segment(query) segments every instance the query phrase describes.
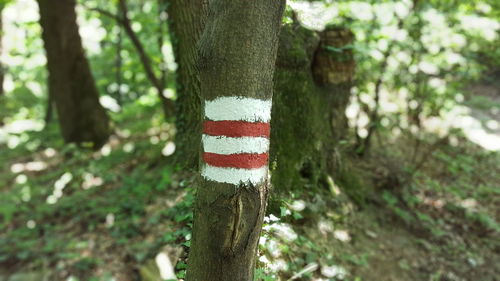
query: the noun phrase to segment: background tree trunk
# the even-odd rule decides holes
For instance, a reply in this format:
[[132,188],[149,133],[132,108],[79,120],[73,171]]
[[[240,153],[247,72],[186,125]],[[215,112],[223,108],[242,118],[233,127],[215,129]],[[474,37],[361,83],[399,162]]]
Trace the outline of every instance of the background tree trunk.
[[87,60],[84,53],[76,21],[75,0],[38,0],[40,11],[40,23],[43,29],[42,35],[46,51],[49,76],[49,94],[54,102],[58,114],[61,131],[65,141],[78,143],[91,142],[97,147],[105,143],[110,133],[108,116],[99,102],[99,95]]
[[201,125],[199,121],[202,115],[201,110],[201,95],[199,74],[196,65],[198,54],[198,42],[206,22],[208,6],[201,0],[163,0],[166,1],[170,34],[176,61],[178,65],[176,73],[176,88],[177,92],[176,111],[176,126],[177,130],[176,139],[176,149],[177,163],[181,163],[186,167],[196,169],[198,165],[199,149]]
[[275,188],[282,191],[291,190],[310,185],[328,184],[328,176],[334,176],[339,168],[338,162],[339,158],[338,148],[339,142],[345,134],[347,126],[345,111],[349,99],[354,67],[352,52],[350,48],[354,37],[350,31],[339,27],[329,27],[321,33],[314,32],[296,23],[282,27],[275,77],[275,97],[273,101],[271,146],[272,176],[272,183]]
[[[278,44],[278,37],[285,1],[267,0],[214,0],[210,2],[208,21],[200,42],[200,56],[199,61],[200,69],[201,93],[206,107],[208,103],[216,101],[221,97],[236,97],[234,107],[224,109],[233,112],[237,110],[242,99],[271,103],[273,88],[273,75]],[[189,255],[187,281],[253,281],[257,249],[268,196],[268,183],[266,177],[262,177],[258,182],[233,184],[214,180],[204,174],[197,192],[194,210],[194,222],[192,243]],[[205,163],[203,169],[209,169],[208,159],[204,157]],[[206,114],[207,120],[213,120]],[[235,168],[228,172],[233,173]],[[205,134],[207,129],[205,121]],[[236,121],[243,123],[251,122]]]

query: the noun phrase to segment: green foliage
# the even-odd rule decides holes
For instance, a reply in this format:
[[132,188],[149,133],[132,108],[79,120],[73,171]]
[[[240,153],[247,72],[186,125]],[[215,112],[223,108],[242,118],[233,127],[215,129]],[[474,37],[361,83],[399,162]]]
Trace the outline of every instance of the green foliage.
[[276,275],[266,273],[266,272],[264,269],[258,268],[255,270],[254,279],[256,281],[273,281],[277,279]]
[[[107,147],[100,151],[90,151],[84,146],[64,145],[55,119],[48,123],[44,122],[47,108],[47,74],[40,29],[36,18],[19,17],[9,28],[9,49],[5,51],[6,92],[0,99],[0,266],[29,266],[33,268],[64,264],[60,270],[80,275],[70,280],[113,280],[112,273],[90,276],[118,255],[128,269],[150,260],[167,244],[184,250],[175,268],[178,279],[186,278],[186,254],[190,249],[193,214],[194,188],[178,179],[179,171],[161,154],[165,143],[174,139],[173,124],[164,122],[158,101],[132,43],[114,19],[89,8],[96,7],[118,15],[117,1],[92,0],[81,2],[83,9],[78,9],[82,27],[86,28],[84,42],[101,97],[110,98],[120,107],[111,113],[115,134]],[[271,170],[283,169],[293,171],[273,180],[277,190],[269,208],[278,220],[265,223],[263,234],[267,241],[259,246],[268,263],[260,262],[254,280],[274,280],[298,272],[311,263],[335,264],[340,262],[356,269],[368,268],[373,256],[364,249],[356,253],[352,250],[365,234],[358,231],[355,243],[343,244],[316,229],[320,218],[340,229],[349,219],[345,201],[352,202],[361,209],[374,202],[381,203],[377,212],[387,212],[399,222],[426,238],[418,242],[435,253],[441,248],[432,241],[447,243],[457,232],[487,240],[499,234],[500,226],[495,216],[499,187],[498,155],[463,146],[462,136],[450,134],[450,138],[459,138],[458,146],[444,145],[432,151],[421,169],[416,169],[414,163],[400,165],[404,171],[415,171],[411,182],[388,190],[375,190],[368,178],[377,172],[378,166],[363,167],[356,163],[345,163],[334,180],[341,188],[341,196],[330,191],[322,167],[312,165],[314,158],[324,156],[328,140],[319,140],[320,135],[330,127],[325,117],[298,106],[280,109],[287,115],[299,112],[308,124],[292,124],[285,119],[277,132],[285,139],[300,139],[295,145],[284,141],[277,149],[289,161],[279,163],[272,159]],[[357,71],[352,103],[358,105],[358,111],[349,122],[359,139],[363,139],[363,130],[373,126],[382,139],[380,146],[389,146],[389,154],[402,153],[406,164],[409,153],[394,151],[390,141],[398,130],[417,139],[428,138],[421,125],[426,119],[443,116],[460,105],[492,112],[500,106],[493,98],[466,92],[466,86],[482,77],[484,72],[499,65],[498,33],[493,39],[488,31],[500,17],[499,1],[420,1],[421,5],[412,9],[408,1],[354,1],[342,0],[326,6],[339,8],[332,25],[350,28],[356,35],[356,43],[340,48],[325,46],[335,57],[349,49],[356,53]],[[129,0],[129,6],[133,27],[151,60],[155,72],[167,71],[167,91],[173,94],[175,69],[167,27],[160,33],[159,14],[169,2]],[[312,31],[293,26],[294,11],[288,6],[284,20],[287,25],[283,32],[290,33],[288,60],[292,70],[280,72],[283,91],[274,100],[296,98],[295,104],[311,103],[309,108],[323,108],[320,101],[307,96],[316,91],[310,76],[307,58],[311,42],[302,41],[313,36]],[[267,267],[277,260],[275,253],[285,261],[285,273]],[[304,210],[293,209],[293,203],[301,198],[309,200]],[[317,151],[303,151],[300,142],[317,144]],[[294,239],[287,241],[274,227],[283,227]],[[467,20],[486,23],[483,29],[467,25]],[[335,257],[325,257],[325,243],[333,250]],[[353,136],[347,135],[343,145],[351,149]],[[0,0],[0,8],[9,8],[14,1]],[[444,279],[444,272],[437,271],[430,280]],[[302,278],[311,279],[320,272],[306,274]],[[408,271],[408,264],[400,261],[399,266]],[[456,245],[455,250],[462,255],[465,250]],[[301,72],[294,69],[305,65],[307,69]],[[55,187],[69,177],[61,189]],[[355,158],[353,162],[365,162],[364,158]],[[377,99],[377,81],[380,85]]]
[[[339,16],[334,18],[329,25],[349,27],[356,36],[355,45],[347,47],[353,49],[356,55],[357,67],[353,101],[356,106],[351,108],[350,123],[358,137],[358,153],[364,153],[371,141],[372,134],[367,134],[371,128],[384,132],[392,132],[396,129],[418,137],[423,121],[432,117],[444,117],[453,109],[462,104],[480,104],[486,106],[487,102],[481,102],[479,98],[469,92],[465,87],[480,78],[482,73],[490,67],[494,69],[500,58],[497,48],[490,47],[498,44],[498,34],[494,31],[498,25],[498,4],[484,1],[347,1],[340,1],[335,3]],[[333,53],[341,53],[341,49],[327,45],[326,49]],[[494,102],[489,104],[490,108],[494,108]],[[419,3],[414,8],[413,3]]]

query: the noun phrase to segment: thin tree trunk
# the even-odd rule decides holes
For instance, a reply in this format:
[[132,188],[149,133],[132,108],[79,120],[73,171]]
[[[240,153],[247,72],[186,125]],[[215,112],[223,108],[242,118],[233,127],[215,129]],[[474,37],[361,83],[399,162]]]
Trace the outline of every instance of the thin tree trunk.
[[[122,28],[123,27],[119,26],[119,30],[117,36],[116,46],[115,71],[115,77],[117,86],[117,90],[114,94],[118,104],[122,107],[123,101],[121,87],[123,83],[122,74],[122,70],[123,62],[122,57],[123,43]],[[118,6],[119,14],[122,18],[123,16],[123,10],[122,12],[119,4]]]
[[144,47],[135,32],[133,31],[130,19],[128,16],[128,9],[127,5],[126,0],[119,0],[119,4],[120,8],[123,13],[123,18],[117,17],[118,22],[121,23],[125,31],[132,43],[136,49],[140,60],[145,70],[147,76],[157,91],[160,100],[162,105],[162,109],[166,118],[170,118],[174,110],[174,105],[172,101],[167,98],[163,95],[164,87],[161,81],[162,78],[157,76],[154,71],[152,65],[150,57],[148,56]]
[[[285,1],[267,0],[212,0],[209,5],[209,18],[200,42],[200,56],[199,60],[201,88],[205,115],[203,145],[204,149],[202,175],[195,202],[193,235],[188,264],[187,281],[249,281],[253,280],[258,243],[269,194],[267,170],[269,127],[273,86],[273,76],[278,45],[278,37]],[[261,143],[260,147],[251,144],[254,142]]]
[[176,139],[176,155],[179,163],[183,163],[183,166],[195,169],[198,167],[198,163],[200,135],[198,134],[201,130],[199,119],[201,115],[201,96],[199,72],[196,66],[196,62],[198,55],[198,42],[206,22],[208,6],[202,0],[165,0],[167,5],[169,29],[178,68],[176,72],[176,88],[177,92],[176,109],[176,126],[177,130]]
[[54,105],[53,104],[53,100],[50,94],[49,92],[46,107],[45,116],[44,121],[45,119],[45,126],[47,126],[51,121],[52,123],[53,117],[53,109]]
[[102,15],[109,17],[113,19],[122,26],[126,34],[131,41],[138,55],[145,72],[146,76],[156,90],[161,103],[162,108],[165,118],[168,119],[173,116],[174,108],[174,103],[163,95],[166,86],[161,82],[166,80],[166,74],[159,77],[156,75],[152,65],[150,56],[146,52],[145,48],[137,35],[132,28],[131,20],[128,16],[128,9],[126,0],[118,0],[120,15],[117,15],[105,10],[97,8],[91,8],[82,3],[83,6],[92,11],[98,12]]
[[53,100],[58,114],[61,131],[65,141],[79,143],[92,142],[96,148],[105,143],[110,133],[109,119],[104,109],[99,102],[99,94],[87,60],[85,56],[76,21],[75,0],[38,0],[40,11],[40,23],[43,29],[42,35],[46,51],[49,75],[49,94]]

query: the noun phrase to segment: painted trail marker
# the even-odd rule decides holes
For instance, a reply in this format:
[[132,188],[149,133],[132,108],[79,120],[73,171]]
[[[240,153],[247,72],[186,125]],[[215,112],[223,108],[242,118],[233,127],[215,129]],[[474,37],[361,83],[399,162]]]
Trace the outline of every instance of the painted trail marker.
[[271,111],[271,101],[242,97],[221,97],[214,100],[205,102],[205,117],[202,140],[204,150],[203,159],[205,163],[202,169],[202,176],[208,180],[237,185],[241,183],[247,183],[258,184],[264,181],[268,173],[269,144]]

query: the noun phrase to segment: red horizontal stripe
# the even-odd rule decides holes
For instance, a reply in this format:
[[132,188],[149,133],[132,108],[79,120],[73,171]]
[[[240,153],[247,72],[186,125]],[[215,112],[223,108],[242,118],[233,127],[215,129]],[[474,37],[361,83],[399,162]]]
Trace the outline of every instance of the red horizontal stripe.
[[267,164],[268,158],[268,153],[258,154],[245,153],[225,155],[221,154],[211,153],[206,152],[203,154],[203,158],[206,163],[212,166],[221,167],[230,167],[235,168],[250,169],[259,168]]
[[216,136],[239,137],[269,137],[270,133],[270,123],[254,123],[242,121],[214,121],[206,120],[204,123],[204,128],[203,132],[208,135]]

